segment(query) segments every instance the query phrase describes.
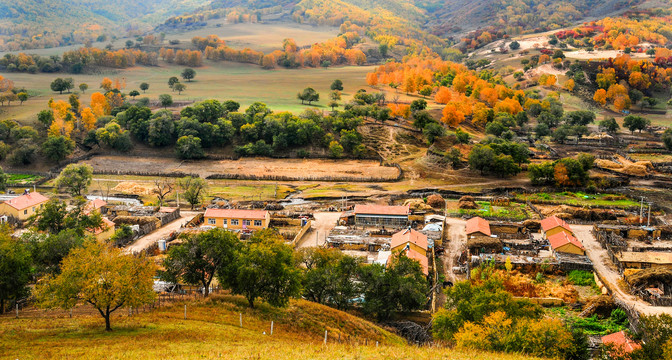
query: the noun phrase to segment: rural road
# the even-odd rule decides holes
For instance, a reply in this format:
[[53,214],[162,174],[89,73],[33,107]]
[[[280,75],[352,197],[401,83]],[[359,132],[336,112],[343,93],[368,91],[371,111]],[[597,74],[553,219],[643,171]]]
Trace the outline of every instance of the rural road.
[[325,244],[327,235],[336,225],[339,218],[340,218],[341,212],[317,212],[313,214],[315,219],[312,224],[311,229],[295,247],[298,248],[321,246]]
[[610,258],[607,252],[595,238],[592,233],[593,225],[570,225],[575,235],[582,243],[586,249],[586,254],[590,259],[593,264],[595,270],[607,283],[605,284],[611,291],[614,297],[634,308],[638,312],[645,315],[672,314],[672,307],[653,306],[637,297],[622,290],[618,283],[623,279]]
[[446,226],[448,226],[448,235],[449,243],[444,246],[445,250],[444,261],[444,269],[450,281],[455,282],[459,280],[452,270],[454,266],[457,266],[457,260],[460,255],[466,248],[467,239],[466,234],[466,221],[462,219],[450,218],[446,218]]
[[195,216],[199,212],[189,211],[181,211],[181,217],[166,225],[138,239],[124,248],[124,251],[128,253],[137,253],[149,247],[156,242],[167,237],[174,231],[178,230]]

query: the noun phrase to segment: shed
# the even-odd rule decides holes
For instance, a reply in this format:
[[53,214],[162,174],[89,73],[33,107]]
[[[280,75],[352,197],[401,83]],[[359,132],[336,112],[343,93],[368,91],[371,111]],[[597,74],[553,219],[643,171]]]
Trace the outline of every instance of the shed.
[[560,232],[563,232],[569,235],[574,235],[569,225],[563,220],[556,216],[552,216],[544,219],[540,222],[540,227],[541,225],[542,232],[546,238]]
[[359,204],[354,207],[355,224],[359,226],[379,226],[402,227],[407,226],[409,221],[410,210],[409,206],[370,205],[372,204],[365,205]]
[[491,232],[490,225],[488,221],[480,217],[474,217],[466,221],[466,233],[468,237],[474,235],[487,236],[491,236]]
[[672,269],[672,253],[668,252],[622,252],[615,255],[623,268],[641,269],[661,267],[668,269]]
[[573,254],[581,255],[585,255],[585,249],[581,242],[576,238],[573,235],[560,231],[548,237],[548,240],[554,252],[566,253]]

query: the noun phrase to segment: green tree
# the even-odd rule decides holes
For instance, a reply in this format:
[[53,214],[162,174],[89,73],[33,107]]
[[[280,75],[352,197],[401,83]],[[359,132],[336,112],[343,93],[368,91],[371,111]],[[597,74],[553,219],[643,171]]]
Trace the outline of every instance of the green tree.
[[102,216],[97,212],[90,212],[85,209],[86,201],[82,198],[75,198],[74,205],[69,210],[64,202],[57,199],[51,199],[30,218],[29,222],[36,230],[53,234],[59,234],[64,231],[69,229],[75,232],[79,236],[83,236],[86,230],[100,228],[102,225]]
[[672,151],[672,128],[669,128],[665,130],[662,136],[662,140],[664,145],[668,150],[668,151]]
[[617,133],[620,127],[616,120],[612,116],[612,118],[602,120],[598,125],[600,130],[606,132],[610,134],[613,134]]
[[136,90],[133,90],[129,92],[129,96],[133,98],[134,100],[135,98],[136,97],[140,95],[140,92]]
[[153,286],[156,267],[151,259],[125,254],[119,249],[94,241],[89,241],[84,247],[75,249],[63,260],[60,274],[55,276],[48,276],[36,286],[35,295],[39,306],[46,308],[57,308],[70,309],[80,302],[92,305],[105,320],[105,329],[111,332],[110,316],[113,312],[123,307],[137,307],[154,301],[156,297]]
[[81,83],[79,86],[80,91],[82,91],[82,93],[85,93],[88,88],[89,88],[88,84],[84,83]]
[[329,151],[330,157],[334,158],[338,158],[342,157],[344,149],[343,148],[336,140],[330,142],[329,147]]
[[33,139],[24,138],[17,141],[12,152],[8,157],[8,161],[15,166],[24,166],[29,164],[33,162],[35,158],[35,153],[37,152],[38,148],[34,143]]
[[55,78],[50,85],[51,90],[55,92],[59,92],[61,95],[64,91],[68,90],[68,85],[66,81],[64,79],[60,78]]
[[414,113],[418,111],[424,110],[427,108],[427,104],[426,100],[422,99],[417,99],[412,102],[410,106],[411,111]]
[[161,94],[163,95],[159,95],[159,101],[164,108],[168,108],[167,107],[172,105],[173,104],[173,100],[171,95],[167,94]]
[[554,168],[554,163],[549,161],[538,164],[530,164],[528,167],[528,175],[533,185],[555,185]]
[[202,285],[204,296],[208,297],[212,280],[217,276],[228,279],[230,271],[236,271],[232,268],[235,263],[237,252],[240,247],[240,242],[235,234],[223,229],[216,228],[211,230],[195,234],[187,234],[182,237],[183,242],[178,245],[171,246],[163,263],[165,271],[161,273],[161,278],[172,283],[184,283],[192,285]]
[[666,346],[669,354],[672,335],[672,315],[668,314],[662,314],[658,315],[645,315],[640,318],[641,331],[643,332],[645,341],[642,346],[642,350],[639,354],[642,359],[650,360],[659,359],[667,359],[663,356]]
[[207,188],[207,184],[204,179],[200,178],[196,178],[188,176],[188,177],[181,178],[178,182],[178,184],[182,190],[182,194],[185,200],[191,205],[191,209],[193,210],[195,206],[201,203],[206,194]]
[[111,121],[102,128],[97,129],[95,132],[95,137],[98,142],[108,147],[119,151],[126,152],[132,148],[132,142],[128,131],[122,129],[120,125],[115,121]]
[[4,314],[5,305],[6,301],[17,301],[28,295],[29,291],[27,286],[31,278],[33,270],[30,253],[24,243],[13,239],[7,234],[8,229],[2,229],[0,235],[0,314]]
[[305,248],[299,255],[299,261],[306,269],[302,281],[304,297],[317,303],[326,304],[342,309],[347,309],[355,298],[359,295],[360,287],[357,278],[362,261],[361,259],[346,255],[337,249],[315,248]]
[[334,91],[343,91],[343,83],[341,80],[337,79],[333,81],[330,87],[331,90]]
[[202,147],[201,139],[192,135],[180,137],[177,141],[175,150],[178,157],[182,159],[200,159],[205,157],[205,153]]
[[169,88],[173,89],[174,85],[178,83],[179,83],[179,79],[177,77],[173,76],[168,79],[168,84]]
[[144,93],[149,89],[150,85],[148,83],[144,82],[142,82],[139,87],[140,87],[140,88],[143,92]]
[[509,43],[509,45],[508,45],[511,50],[516,50],[520,48],[520,43],[514,40],[513,42]]
[[149,144],[156,147],[165,146],[173,143],[175,131],[175,124],[172,113],[167,110],[161,110],[152,115],[149,122],[148,139]]
[[0,191],[6,191],[9,178],[9,177],[0,166]]
[[39,122],[46,128],[48,128],[52,123],[54,119],[53,112],[54,111],[48,110],[43,110],[38,113],[37,117]]
[[409,311],[421,309],[427,302],[428,284],[421,267],[420,263],[407,257],[403,254],[397,254],[391,260],[391,266],[387,267],[377,264],[362,266],[359,277],[362,285],[362,290],[364,298],[363,309],[367,314],[374,315],[379,320],[386,320],[396,311]]
[[458,128],[457,130],[456,128],[455,134],[457,139],[460,144],[468,144],[470,141],[471,136],[466,132],[461,129],[463,128]]
[[190,81],[195,78],[196,74],[196,72],[194,69],[190,68],[185,68],[182,72],[181,74],[182,78],[188,81],[188,82],[192,82]]
[[566,116],[565,122],[569,125],[575,126],[580,125],[585,126],[594,122],[596,116],[594,112],[587,110],[577,110],[579,111],[574,111],[566,113],[565,118]]
[[85,192],[92,182],[93,174],[93,168],[87,164],[70,164],[62,170],[55,183],[57,187],[65,189],[71,196],[82,196],[82,193]]
[[635,130],[639,130],[640,133],[650,125],[650,120],[644,118],[640,116],[632,115],[627,115],[624,120],[623,125],[632,132],[633,134]]
[[340,132],[340,143],[345,151],[350,152],[358,145],[362,143],[362,137],[360,133],[355,129],[350,130],[342,129]]
[[84,243],[84,237],[74,229],[66,229],[56,233],[26,232],[21,239],[27,245],[30,250],[36,275],[40,277],[47,274],[55,275],[60,273],[60,265],[63,259],[69,254],[72,249],[81,247]]
[[297,97],[304,105],[306,101],[307,101],[310,106],[313,102],[319,101],[319,93],[309,86],[308,88],[305,88],[302,92],[298,93]]
[[427,144],[433,144],[435,140],[445,135],[445,128],[441,125],[435,122],[431,122],[425,126],[423,130],[423,134],[427,140]]
[[24,92],[19,92],[17,95],[18,101],[19,99],[21,106],[23,103],[23,102],[27,101],[29,97],[28,93]]
[[58,163],[66,158],[72,153],[75,147],[75,142],[72,140],[64,136],[50,136],[42,145],[42,152],[50,161]]
[[186,90],[187,86],[181,83],[177,83],[173,85],[173,89],[176,91],[178,91],[178,95],[182,93],[181,92]]
[[250,308],[254,308],[256,299],[261,298],[273,306],[286,306],[290,298],[300,295],[301,285],[301,271],[296,265],[296,260],[291,245],[286,245],[283,238],[275,230],[268,229],[257,232],[241,249],[233,266],[236,270],[221,278],[220,282],[228,285],[233,293],[243,295],[248,301]]

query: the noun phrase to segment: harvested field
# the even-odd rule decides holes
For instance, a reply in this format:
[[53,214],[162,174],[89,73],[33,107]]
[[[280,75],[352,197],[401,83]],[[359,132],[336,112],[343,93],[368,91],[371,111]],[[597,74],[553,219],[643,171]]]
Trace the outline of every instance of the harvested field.
[[82,162],[91,165],[96,173],[103,174],[154,175],[174,175],[195,174],[203,178],[240,179],[293,180],[316,180],[327,181],[331,180],[346,181],[391,181],[397,179],[399,172],[398,168],[381,166],[378,161],[364,160],[289,159],[247,158],[236,160],[210,160],[185,162],[169,158],[147,157],[127,157],[110,155],[108,156],[98,156]]

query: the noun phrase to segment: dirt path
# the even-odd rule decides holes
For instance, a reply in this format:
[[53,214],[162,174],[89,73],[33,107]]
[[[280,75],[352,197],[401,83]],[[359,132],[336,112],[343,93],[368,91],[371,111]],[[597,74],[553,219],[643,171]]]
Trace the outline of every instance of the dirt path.
[[445,271],[448,278],[453,283],[460,280],[453,271],[453,267],[457,265],[457,260],[460,255],[466,248],[467,239],[466,234],[466,221],[454,218],[446,218],[446,224],[448,227],[448,235],[449,243],[445,246],[446,250],[445,254],[443,257]]
[[125,251],[129,253],[137,253],[149,247],[159,240],[166,238],[174,231],[178,230],[182,226],[192,219],[197,213],[192,211],[181,211],[181,217],[149,234],[142,237],[124,248]]
[[586,249],[586,253],[592,262],[595,270],[607,282],[606,286],[610,289],[614,297],[622,301],[635,309],[641,314],[649,315],[664,314],[672,314],[672,307],[665,307],[653,306],[629,293],[623,291],[619,285],[618,285],[622,278],[616,267],[608,256],[607,250],[602,247],[592,234],[592,225],[570,225],[578,239],[582,242]]
[[311,231],[306,234],[296,246],[296,248],[301,248],[317,246],[321,246],[325,244],[327,235],[336,225],[339,218],[340,218],[341,212],[317,212],[313,214],[315,219],[311,227]]

